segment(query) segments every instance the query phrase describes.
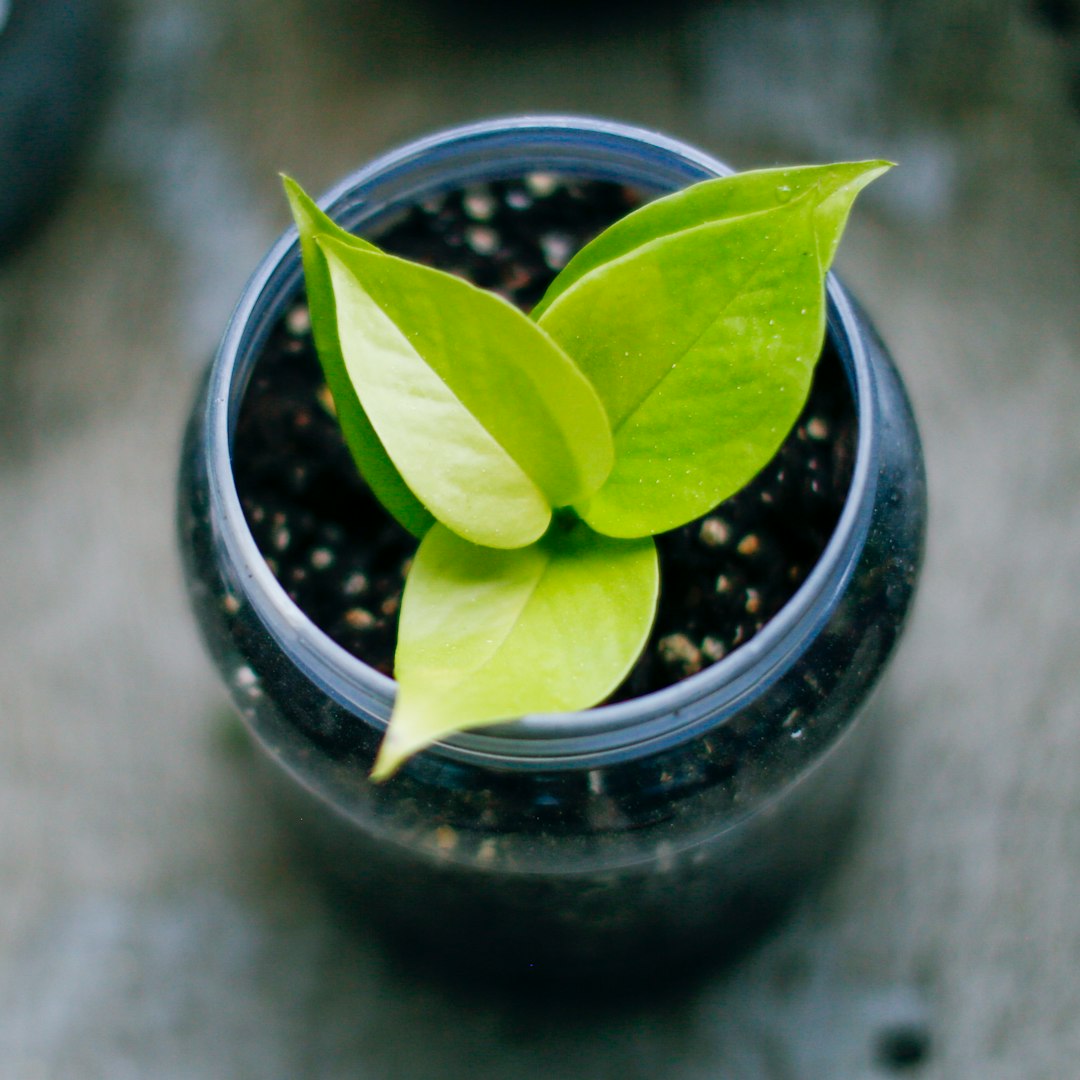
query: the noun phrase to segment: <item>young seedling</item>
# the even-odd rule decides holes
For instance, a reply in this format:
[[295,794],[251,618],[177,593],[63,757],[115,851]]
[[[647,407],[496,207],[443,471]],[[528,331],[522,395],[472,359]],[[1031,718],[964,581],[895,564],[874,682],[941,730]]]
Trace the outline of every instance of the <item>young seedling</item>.
[[390,255],[335,225],[291,179],[284,184],[299,231],[315,344],[346,440],[364,478],[392,515],[421,541],[404,590],[395,660],[396,703],[372,776],[386,779],[413,753],[451,733],[529,714],[588,708],[612,693],[633,666],[650,633],[660,585],[654,535],[695,520],[748,483],[777,451],[805,404],[825,333],[825,280],[854,198],[890,164],[875,161],[751,172],[709,180],[648,204],[605,230],[569,262],[530,315],[455,276]]

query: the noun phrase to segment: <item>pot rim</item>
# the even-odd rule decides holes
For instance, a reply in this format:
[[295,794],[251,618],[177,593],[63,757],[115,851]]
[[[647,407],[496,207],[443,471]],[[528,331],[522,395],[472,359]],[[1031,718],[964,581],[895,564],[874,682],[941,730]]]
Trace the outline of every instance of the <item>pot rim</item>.
[[[849,492],[835,530],[810,574],[785,606],[753,637],[721,660],[671,686],[629,700],[576,712],[537,714],[449,737],[428,747],[423,753],[503,767],[540,768],[547,763],[591,765],[638,748],[676,744],[737,714],[754,696],[783,675],[831,617],[852,575],[867,537],[876,490],[875,448],[879,437],[875,416],[876,385],[870,331],[833,272],[827,279],[827,327],[851,384],[858,423],[855,460]],[[215,540],[231,564],[233,585],[249,600],[267,630],[303,673],[343,707],[382,730],[387,725],[397,684],[343,648],[317,627],[288,596],[267,565],[248,528],[232,475],[231,441],[240,399],[234,378],[241,355],[256,351],[300,276],[297,232],[292,226],[276,242],[246,285],[213,361],[206,409],[207,467]],[[417,139],[378,157],[333,187],[318,203],[336,209],[362,186],[406,172],[435,156],[445,158],[519,144],[519,151],[534,143],[571,147],[584,137],[614,152],[657,155],[692,180],[733,171],[699,150],[664,135],[614,121],[567,115],[533,115],[495,119],[454,127]],[[296,264],[287,275],[281,269],[290,261]],[[546,166],[557,172],[562,161]]]

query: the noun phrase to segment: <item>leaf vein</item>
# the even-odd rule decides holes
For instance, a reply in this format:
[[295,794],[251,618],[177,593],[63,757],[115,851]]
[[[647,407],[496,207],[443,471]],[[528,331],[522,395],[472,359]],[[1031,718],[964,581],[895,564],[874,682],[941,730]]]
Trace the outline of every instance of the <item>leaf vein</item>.
[[640,396],[613,428],[613,435],[617,435],[631,418],[635,416],[676,369],[678,363],[694,349],[728,314],[730,307],[738,300],[746,296],[754,280],[758,277],[775,253],[776,248],[775,244],[762,254],[761,258],[715,315],[680,353],[676,361],[662,371],[659,376]]

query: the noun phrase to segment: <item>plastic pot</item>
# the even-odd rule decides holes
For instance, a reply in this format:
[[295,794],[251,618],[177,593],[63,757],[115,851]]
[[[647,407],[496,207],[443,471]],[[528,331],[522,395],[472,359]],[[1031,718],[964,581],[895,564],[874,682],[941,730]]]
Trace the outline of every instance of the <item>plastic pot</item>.
[[[810,882],[840,844],[852,815],[872,724],[863,707],[892,652],[911,600],[921,556],[926,489],[918,435],[901,383],[878,337],[838,280],[829,278],[828,334],[846,372],[859,425],[853,479],[838,525],[813,571],[787,605],[749,642],[703,671],[657,693],[580,713],[528,718],[450,739],[415,757],[391,782],[373,786],[366,775],[391,709],[394,683],[331,641],[289,598],[269,570],[244,519],[232,473],[232,440],[238,409],[269,332],[303,284],[296,236],[292,230],[278,241],[245,290],[195,405],[183,454],[180,500],[181,540],[191,597],[207,643],[306,844],[350,889],[348,902],[427,953],[528,975],[614,974],[695,959],[743,943]],[[452,130],[387,154],[346,180],[322,201],[334,217],[355,231],[371,231],[406,204],[463,184],[539,170],[619,181],[657,194],[727,170],[704,153],[653,133],[591,119],[538,117],[498,121]],[[329,730],[350,732],[341,746],[319,736]]]

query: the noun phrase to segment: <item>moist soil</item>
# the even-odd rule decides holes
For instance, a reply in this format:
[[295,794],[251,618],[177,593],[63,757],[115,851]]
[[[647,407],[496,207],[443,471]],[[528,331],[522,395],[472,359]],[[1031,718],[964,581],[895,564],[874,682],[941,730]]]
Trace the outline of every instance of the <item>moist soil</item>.
[[[245,395],[234,440],[234,473],[248,524],[272,571],[298,606],[336,642],[381,672],[392,675],[397,619],[404,578],[418,542],[381,507],[359,476],[341,436],[313,346],[305,300],[300,295],[272,331]],[[749,486],[697,521],[658,537],[662,595],[652,635],[636,666],[610,701],[658,690],[698,671],[751,639],[790,599],[816,563],[836,525],[851,480],[856,430],[851,395],[839,360],[828,342],[801,417],[774,459]],[[582,244],[642,201],[636,191],[611,183],[566,181],[544,172],[522,178],[452,191],[403,212],[370,236],[385,250],[453,272],[501,293],[527,311],[540,298],[552,278]]]

